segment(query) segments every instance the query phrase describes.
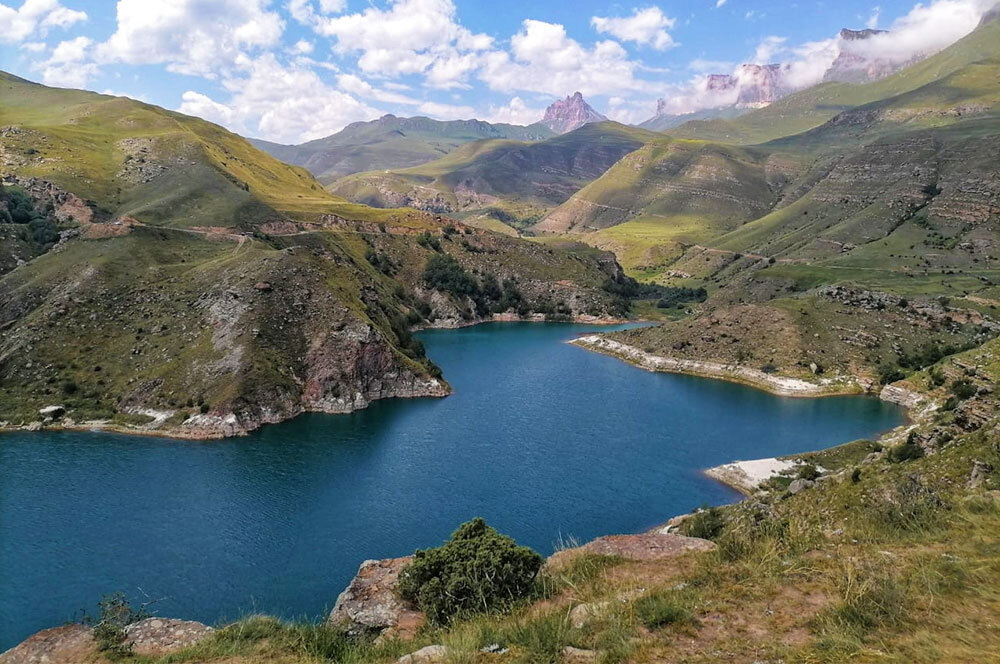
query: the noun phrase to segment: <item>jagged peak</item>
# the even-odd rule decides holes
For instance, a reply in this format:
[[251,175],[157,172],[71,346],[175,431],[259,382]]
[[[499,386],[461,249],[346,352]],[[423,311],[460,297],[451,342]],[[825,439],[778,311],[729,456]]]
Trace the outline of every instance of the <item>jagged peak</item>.
[[598,112],[586,102],[581,92],[577,91],[563,99],[557,100],[547,108],[542,123],[553,131],[560,134],[572,131],[588,123],[606,121],[608,118]]

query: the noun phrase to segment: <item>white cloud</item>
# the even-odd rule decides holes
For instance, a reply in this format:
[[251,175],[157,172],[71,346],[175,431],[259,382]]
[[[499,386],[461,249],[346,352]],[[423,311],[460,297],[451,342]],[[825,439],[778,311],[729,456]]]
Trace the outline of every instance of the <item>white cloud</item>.
[[310,42],[306,40],[299,40],[291,47],[291,51],[298,54],[306,55],[312,53],[314,49],[314,45]]
[[267,53],[256,58],[240,57],[236,64],[241,72],[223,80],[222,85],[230,94],[230,99],[222,102],[202,94],[188,91],[184,94],[179,110],[218,122],[239,133],[284,143],[297,143],[326,136],[335,133],[351,122],[376,118],[384,113],[349,94],[327,84],[312,69],[296,64],[282,65],[273,54]]
[[334,38],[333,50],[340,54],[359,53],[358,66],[367,74],[395,77],[423,73],[427,86],[444,89],[464,86],[468,75],[479,66],[481,53],[492,47],[493,39],[486,34],[474,34],[457,22],[455,6],[451,0],[391,0],[388,8],[369,7],[362,12],[335,16],[323,16],[306,8],[296,7],[296,18],[309,24],[317,34]]
[[663,14],[659,7],[654,7],[643,9],[634,9],[632,15],[628,17],[592,17],[591,24],[599,33],[608,33],[624,41],[629,41],[644,45],[649,45],[658,50],[665,50],[676,45],[668,30],[673,28],[676,20]]
[[876,5],[873,9],[871,14],[866,23],[866,27],[869,29],[877,29],[881,11],[881,7]]
[[81,88],[85,87],[89,79],[98,73],[98,66],[88,61],[93,42],[89,37],[81,36],[74,39],[60,42],[55,48],[48,59],[39,65],[42,73],[43,82],[47,85],[62,87]]
[[485,120],[492,123],[506,123],[518,125],[527,125],[535,123],[541,120],[544,114],[544,108],[529,107],[520,97],[516,96],[511,98],[507,104],[498,107],[491,105]]
[[716,8],[720,8],[726,4],[727,0],[717,0],[716,4]]
[[20,45],[20,49],[30,52],[35,53],[39,53],[44,51],[47,47],[46,42],[25,42]]
[[344,91],[361,97],[389,103],[408,105],[419,105],[420,101],[409,96],[373,87],[370,83],[353,74],[342,74],[337,77],[338,88]]
[[778,55],[786,52],[786,48],[785,44],[788,38],[776,36],[768,36],[759,43],[752,58],[752,62],[759,64],[764,64],[773,63]]
[[527,19],[523,22],[521,31],[512,37],[510,53],[503,51],[492,51],[485,56],[479,75],[492,89],[503,91],[530,91],[560,96],[578,91],[586,95],[619,93],[633,91],[659,89],[657,85],[634,78],[639,63],[631,61],[621,44],[610,40],[599,42],[590,50],[568,36],[563,25]]
[[117,25],[115,33],[97,49],[98,60],[103,63],[120,62],[131,64],[166,64],[168,71],[212,78],[226,72],[247,50],[274,47],[281,38],[284,26],[279,14],[267,10],[268,0],[119,0],[117,7]]
[[417,110],[422,113],[434,118],[444,120],[469,119],[474,118],[476,114],[474,109],[470,106],[445,104],[431,101],[427,101],[420,104]]
[[635,100],[615,96],[608,99],[608,109],[605,115],[610,119],[625,124],[638,124],[650,118],[653,114],[651,107],[651,103],[643,101],[636,102]]
[[86,12],[68,9],[57,0],[24,0],[19,9],[0,3],[0,43],[16,43],[31,37],[44,37],[50,28],[66,28],[78,22],[87,20]]

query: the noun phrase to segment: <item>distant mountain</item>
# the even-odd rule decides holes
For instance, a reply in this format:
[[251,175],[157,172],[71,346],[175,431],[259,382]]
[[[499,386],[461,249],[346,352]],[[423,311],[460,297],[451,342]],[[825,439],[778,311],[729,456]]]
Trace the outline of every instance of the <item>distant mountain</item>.
[[342,178],[328,187],[331,192],[354,202],[382,208],[409,206],[427,211],[459,216],[471,223],[481,223],[471,219],[467,215],[491,215],[491,227],[498,227],[497,221],[507,225],[522,226],[538,219],[593,179],[597,178],[623,157],[659,136],[648,131],[608,121],[600,123],[589,123],[571,132],[542,141],[529,143],[509,140],[488,140],[467,144],[441,159],[408,169],[359,173]]
[[[702,97],[707,108],[688,114],[672,114],[669,109],[673,106],[665,99],[658,100],[656,115],[638,126],[661,131],[676,127],[689,120],[729,119],[738,116],[740,112],[765,108],[802,87],[793,83],[788,64],[754,64],[746,63],[738,66],[733,74],[709,74],[695,84],[695,93]],[[837,55],[821,79],[826,82],[864,83],[882,79],[922,59],[920,55],[903,60],[880,55],[880,48],[871,41],[889,32],[872,29],[854,30],[845,28],[839,32],[836,42]]]
[[510,139],[526,141],[537,141],[553,136],[553,131],[540,123],[526,127],[508,124],[493,124],[478,120],[437,121],[426,117],[401,118],[390,114],[372,121],[352,123],[336,134],[298,145],[283,145],[256,139],[250,139],[256,147],[285,162],[304,167],[322,182],[329,183],[343,176],[362,171],[406,168],[437,159],[468,142],[486,139]]
[[608,121],[607,117],[599,113],[586,102],[579,91],[562,100],[558,100],[548,107],[541,123],[557,134],[564,134],[579,128],[588,123]]

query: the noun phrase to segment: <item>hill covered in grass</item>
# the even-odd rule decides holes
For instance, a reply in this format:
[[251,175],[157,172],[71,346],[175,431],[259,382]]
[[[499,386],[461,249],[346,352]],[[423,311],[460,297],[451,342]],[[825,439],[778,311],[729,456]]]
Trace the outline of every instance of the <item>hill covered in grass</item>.
[[486,213],[502,223],[523,226],[565,200],[588,182],[598,177],[622,157],[656,137],[654,133],[612,122],[589,123],[572,132],[534,143],[506,140],[477,141],[463,146],[441,159],[412,168],[385,172],[360,173],[338,180],[329,187],[330,192],[349,200],[377,207],[407,206],[461,217]]
[[377,120],[353,123],[336,134],[297,145],[282,145],[258,139],[250,139],[253,145],[285,162],[306,168],[323,183],[329,183],[341,177],[358,172],[407,168],[441,158],[463,144],[479,140],[506,139],[525,141],[539,141],[556,134],[540,123],[525,127],[501,123],[493,124],[478,120],[439,121],[424,117],[402,118],[386,114]]
[[[445,395],[450,389],[409,331],[417,325],[461,325],[497,315],[546,317],[607,316],[623,312],[620,296],[601,287],[623,278],[611,256],[547,248],[463,226],[425,212],[366,208],[329,194],[306,170],[275,160],[240,137],[207,122],[128,99],[42,86],[5,74],[0,77],[3,186],[0,195],[0,420],[5,426],[76,425],[140,429],[193,437],[233,435],[307,411],[349,412],[382,397]],[[447,262],[446,280],[425,268],[435,260]]]

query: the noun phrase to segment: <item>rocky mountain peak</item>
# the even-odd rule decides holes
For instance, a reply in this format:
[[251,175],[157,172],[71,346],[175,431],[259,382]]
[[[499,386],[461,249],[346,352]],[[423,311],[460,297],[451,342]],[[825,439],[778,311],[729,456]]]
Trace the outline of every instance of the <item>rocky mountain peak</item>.
[[877,56],[868,43],[874,37],[888,33],[884,30],[870,29],[855,30],[846,28],[840,31],[838,38],[839,53],[823,77],[825,81],[861,83],[885,77],[897,71],[908,63]]
[[555,132],[561,134],[572,131],[588,123],[605,121],[609,119],[600,114],[587,103],[580,92],[576,92],[562,100],[557,100],[547,108],[542,123]]
[[884,34],[888,31],[868,28],[860,30],[856,30],[845,28],[839,32],[839,38],[844,41],[855,41],[866,40],[877,34]]
[[739,89],[736,105],[738,109],[751,109],[762,108],[769,105],[787,93],[782,80],[782,69],[780,64],[742,64],[737,70],[733,77],[735,86]]

